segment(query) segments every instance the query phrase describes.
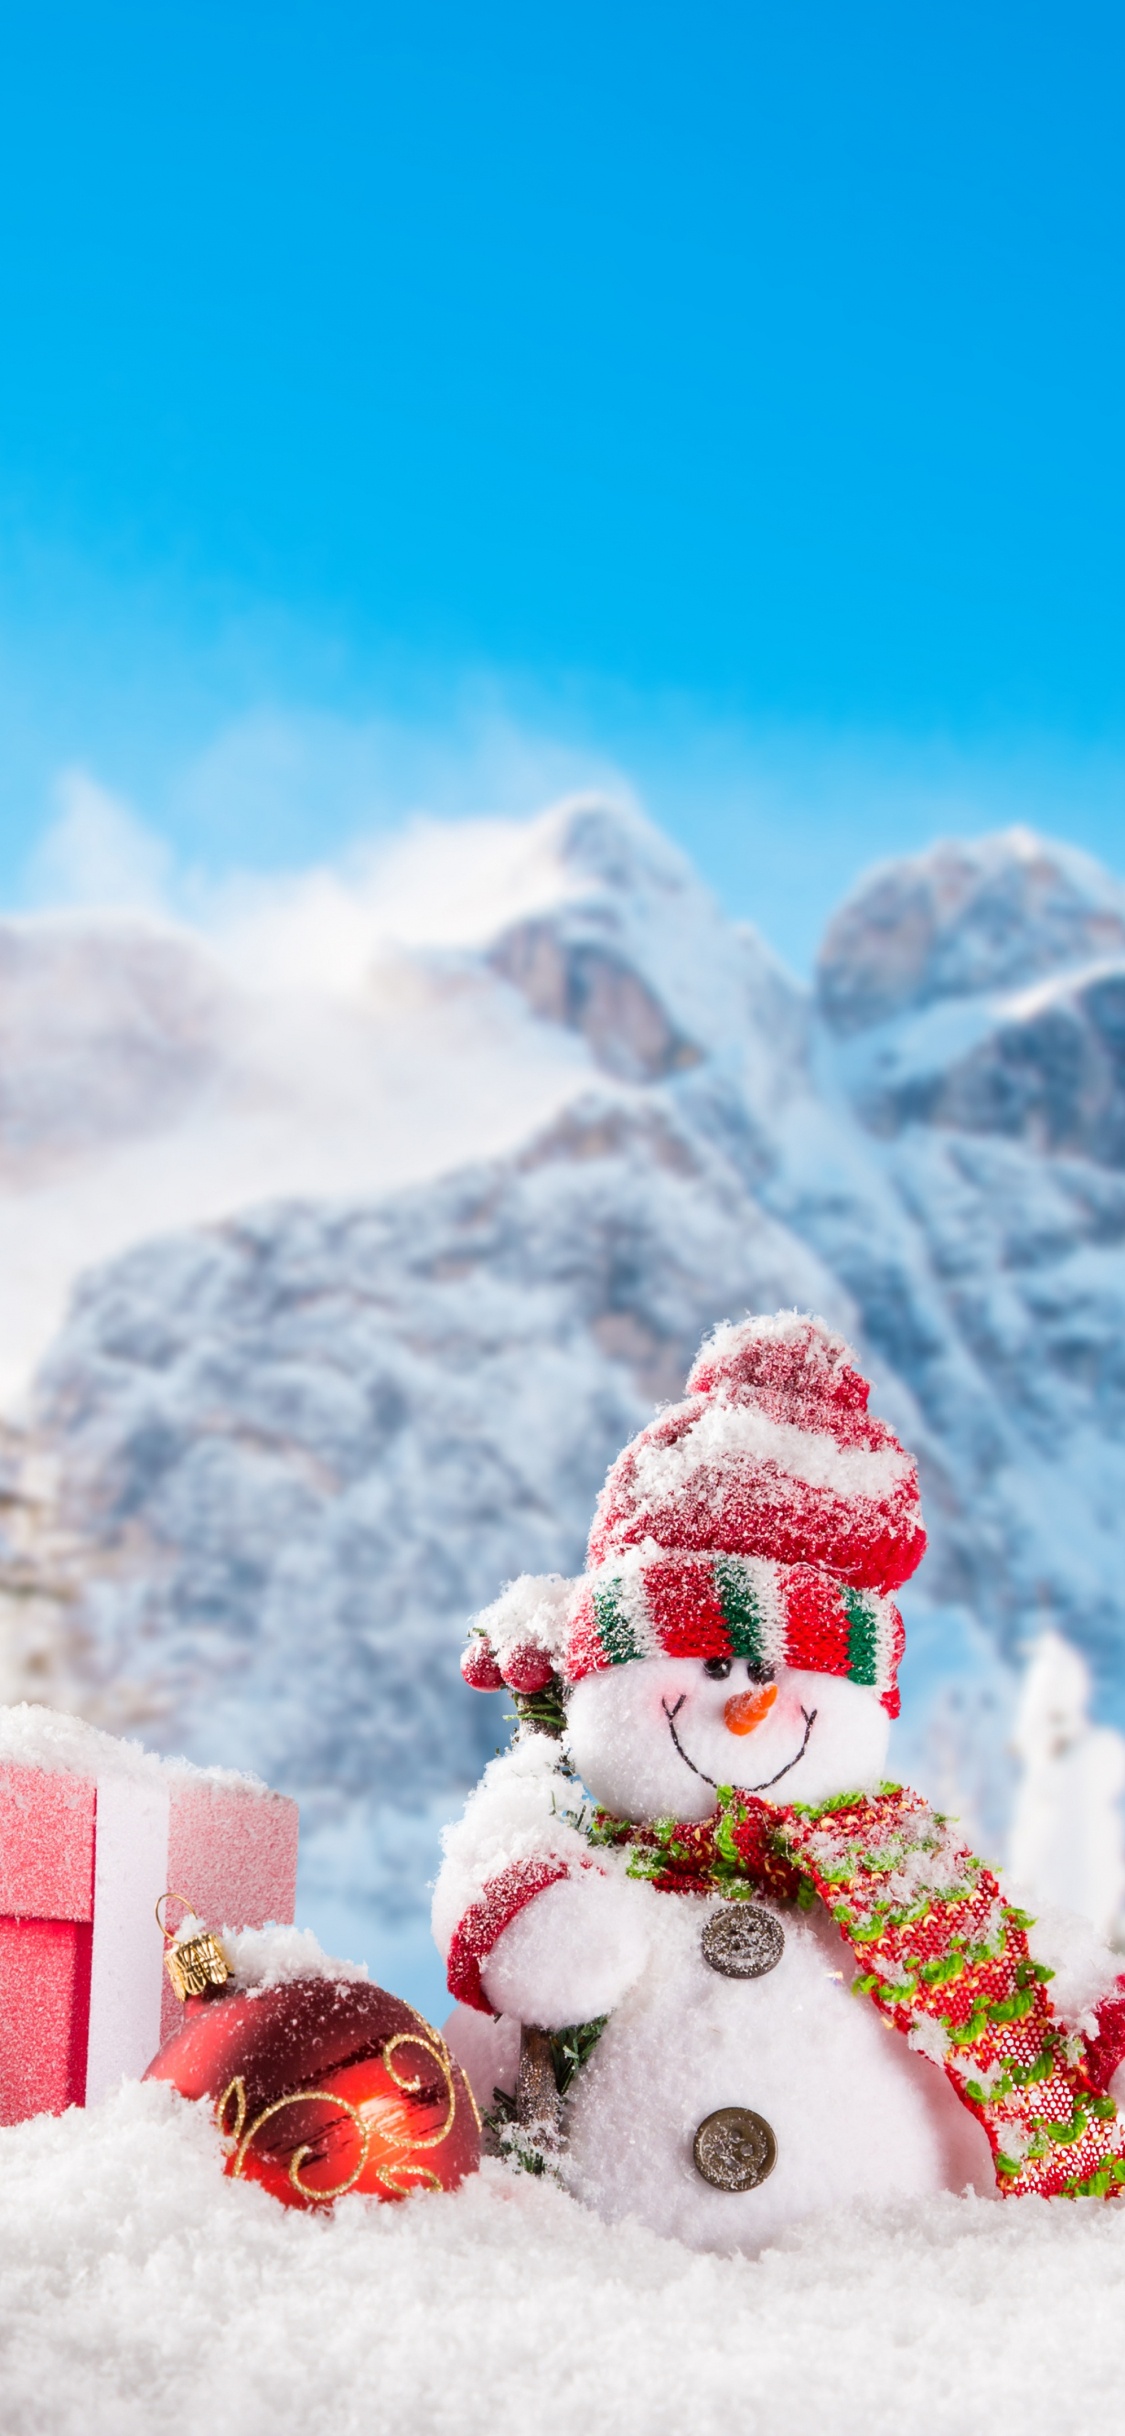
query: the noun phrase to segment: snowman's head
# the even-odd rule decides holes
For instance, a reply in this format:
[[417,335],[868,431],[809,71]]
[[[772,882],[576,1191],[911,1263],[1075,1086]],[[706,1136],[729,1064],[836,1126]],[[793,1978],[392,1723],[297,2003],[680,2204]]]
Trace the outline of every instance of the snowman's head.
[[775,1803],[822,1800],[833,1794],[876,1786],[884,1771],[890,1720],[877,1689],[838,1676],[784,1665],[774,1668],[725,1656],[699,1660],[661,1655],[590,1673],[571,1689],[567,1706],[567,1743],[574,1766],[593,1799],[617,1817],[638,1821],[660,1818],[703,1819],[716,1808],[719,1786],[731,1786]]
[[706,1817],[727,1785],[775,1802],[813,1801],[872,1785],[882,1772],[903,1644],[902,1621],[890,1593],[915,1570],[925,1547],[915,1465],[889,1426],[868,1412],[868,1387],[843,1342],[812,1317],[790,1312],[721,1327],[700,1349],[683,1402],[656,1415],[610,1469],[590,1534],[587,1572],[578,1583],[523,1577],[480,1619],[463,1670],[482,1689],[508,1685],[536,1724],[535,1701],[566,1691],[569,1752],[590,1793],[612,1813],[635,1820]]

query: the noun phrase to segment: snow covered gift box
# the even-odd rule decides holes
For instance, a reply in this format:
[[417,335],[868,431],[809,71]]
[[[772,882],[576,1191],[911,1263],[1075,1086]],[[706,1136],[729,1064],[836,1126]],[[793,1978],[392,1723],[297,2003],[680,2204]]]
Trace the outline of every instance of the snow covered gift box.
[[163,1970],[163,1941],[154,1912],[162,1892],[175,1887],[206,1917],[237,1928],[293,1919],[298,1833],[297,1805],[251,1777],[159,1758],[56,1711],[24,1704],[0,1710],[0,2124],[95,2101],[123,2075],[141,2075],[181,2012]]

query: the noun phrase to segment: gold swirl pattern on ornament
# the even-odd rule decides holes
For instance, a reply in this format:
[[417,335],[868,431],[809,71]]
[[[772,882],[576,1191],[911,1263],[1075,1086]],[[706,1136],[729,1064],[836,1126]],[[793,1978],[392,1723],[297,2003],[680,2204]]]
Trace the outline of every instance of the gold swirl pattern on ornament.
[[[289,2181],[299,2196],[326,2204],[355,2187],[367,2165],[377,2119],[371,2100],[358,2105],[330,2090],[304,2090],[285,2096],[266,2107],[247,2128],[248,2103],[243,2075],[234,2076],[216,2105],[216,2122],[232,2160],[231,2175],[241,2177],[251,2145],[266,2123],[288,2106],[322,2101],[337,2108],[351,2119],[360,2142],[360,2158],[353,2172],[336,2186],[318,2189],[302,2180],[300,2170],[314,2144],[305,2142],[296,2149],[288,2170]],[[404,2153],[374,2167],[376,2178],[393,2196],[404,2196],[414,2187],[444,2188],[439,2176],[426,2166],[413,2162],[418,2151],[435,2148],[446,2139],[456,2115],[457,2094],[449,2055],[439,2035],[401,2032],[388,2041],[381,2058],[391,2083],[407,2097],[418,2094],[424,2085],[421,2071],[412,2078],[397,2068],[393,2054],[405,2044],[420,2048],[438,2070],[444,2085],[445,2112],[437,2130],[425,2136],[414,2136],[409,2125],[385,2120],[377,2126],[388,2147]]]
[[390,2038],[383,2052],[383,2061],[391,2081],[407,2095],[418,2095],[424,2084],[420,2074],[410,2081],[398,2072],[391,2060],[393,2053],[404,2044],[420,2047],[438,2068],[444,2084],[446,2103],[445,2117],[438,2130],[427,2136],[413,2139],[411,2145],[417,2149],[434,2148],[446,2137],[452,2125],[456,2107],[456,2092],[453,2080],[451,2062],[443,2043],[435,2035],[432,2041],[412,2032],[401,2032]]
[[[435,2052],[448,2086],[452,2067],[452,2060],[440,2033],[434,2031],[431,2024],[410,2005],[405,2007],[419,2024],[421,2033],[418,2043]],[[463,2095],[467,2098],[478,2133],[482,2132],[482,2123],[479,2109],[468,2076],[461,2073]]]
[[[444,2118],[437,2131],[422,2137],[412,2135],[408,2128],[405,2137],[397,2135],[393,2125],[384,2124],[381,2128],[389,2146],[402,2148],[406,2154],[374,2168],[377,2178],[393,2195],[404,2196],[411,2188],[426,2187],[440,2190],[443,2186],[439,2177],[430,2169],[413,2162],[416,2152],[439,2146],[449,2133],[456,2110],[456,2093],[450,2060],[443,2042],[433,2033],[426,2037],[414,2032],[400,2032],[388,2041],[383,2053],[383,2063],[393,2084],[407,2095],[417,2094],[423,2086],[421,2074],[409,2080],[396,2067],[392,2059],[395,2050],[406,2044],[419,2048],[436,2065],[444,2083],[446,2106]],[[400,2177],[411,2176],[410,2182],[405,2184]]]
[[[215,2113],[216,2123],[230,2154],[238,2148],[245,2122],[247,2110],[247,2099],[244,2077],[237,2074],[230,2082],[217,2103]],[[235,2104],[235,2117],[233,2125],[228,2125],[226,2118],[228,2105],[233,2097]]]
[[[288,2168],[288,2179],[293,2189],[303,2198],[319,2203],[329,2203],[353,2188],[359,2180],[367,2163],[372,2131],[359,2108],[338,2093],[328,2090],[304,2090],[286,2095],[265,2107],[245,2130],[246,2094],[242,2076],[235,2076],[220,2100],[215,2114],[221,2132],[225,2135],[233,2159],[232,2176],[241,2178],[248,2151],[264,2126],[287,2108],[319,2102],[337,2108],[350,2119],[357,2133],[360,2151],[357,2165],[346,2178],[334,2186],[315,2186],[301,2180],[301,2168],[316,2144],[308,2141],[297,2145]],[[233,2094],[237,2102],[234,2128],[226,2130],[226,2108]]]

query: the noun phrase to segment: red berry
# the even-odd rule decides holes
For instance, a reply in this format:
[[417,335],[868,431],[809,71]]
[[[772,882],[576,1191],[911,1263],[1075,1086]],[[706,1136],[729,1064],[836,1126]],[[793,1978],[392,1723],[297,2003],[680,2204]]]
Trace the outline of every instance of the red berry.
[[504,1680],[512,1691],[525,1696],[531,1696],[545,1689],[552,1679],[554,1668],[550,1656],[535,1645],[527,1644],[516,1648],[506,1659],[504,1665]]
[[470,1642],[461,1659],[461,1670],[464,1681],[472,1688],[488,1692],[503,1689],[504,1679],[487,1638],[479,1633]]

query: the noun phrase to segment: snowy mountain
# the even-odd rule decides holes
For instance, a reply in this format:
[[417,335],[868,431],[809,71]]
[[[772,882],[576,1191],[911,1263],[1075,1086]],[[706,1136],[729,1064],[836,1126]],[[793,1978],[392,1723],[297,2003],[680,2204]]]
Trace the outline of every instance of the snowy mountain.
[[580,1088],[591,1061],[572,1034],[536,1023],[522,1000],[475,958],[407,950],[378,925],[362,894],[337,904],[310,888],[296,903],[275,905],[206,940],[149,919],[63,916],[0,921],[0,1403],[15,1408],[64,1315],[76,1272],[156,1233],[217,1219],[264,1197],[302,1193],[375,1194],[468,1157],[514,1145]]
[[[1125,1479],[1125,892],[1086,859],[1017,832],[891,865],[862,884],[829,928],[813,995],[792,983],[753,934],[726,923],[680,855],[634,815],[580,802],[531,822],[414,835],[334,904],[326,883],[210,945],[146,935],[142,968],[168,972],[160,1005],[197,1011],[143,1020],[149,1067],[116,1009],[138,1003],[120,932],[83,935],[96,982],[74,996],[66,1056],[140,1075],[129,1101],[135,1202],[120,1204],[122,1141],[64,1147],[67,1089],[46,1094],[37,1157],[68,1162],[75,1245],[87,1210],[114,1203],[123,1252],[84,1276],[35,1388],[36,1431],[56,1463],[73,1590],[63,1629],[74,1699],[110,1726],[142,1719],[148,1740],[261,1770],[304,1802],[307,1900],[332,1943],[414,1930],[435,1827],[502,1731],[494,1705],[462,1690],[454,1661],[466,1615],[516,1570],[577,1567],[595,1492],[612,1452],[681,1381],[703,1329],[750,1306],[813,1305],[852,1334],[875,1375],[880,1406],[919,1452],[932,1546],[911,1598],[901,1759],[995,1843],[1009,1814],[1016,1672],[1046,1625],[1087,1657],[1106,1724],[1125,1724],[1125,1604],[1117,1552]],[[0,1230],[31,1241],[43,1191],[20,1171],[0,1205]],[[267,1101],[275,1161],[255,1167]],[[162,1057],[182,1081],[150,1082]],[[48,924],[33,947],[60,953]]]
[[861,1310],[865,1339],[912,1391],[924,1436],[935,1533],[926,1594],[966,1604],[1010,1658],[1050,1619],[1090,1656],[1108,1715],[1125,1718],[1122,1599],[1118,1555],[1125,1472],[1125,1187],[1119,1114],[1125,1085],[1125,891],[1085,859],[1016,832],[971,848],[945,848],[876,876],[831,925],[820,964],[815,1069],[822,1102],[850,1121],[841,1159],[826,1181],[823,1132],[810,1112],[788,1113],[774,1203],[847,1285]]
[[432,1863],[401,1809],[441,1816],[503,1737],[502,1705],[466,1693],[455,1667],[465,1618],[520,1568],[578,1570],[594,1498],[613,1453],[681,1379],[714,1310],[799,1300],[851,1317],[830,1276],[757,1202],[737,1150],[677,1108],[591,1093],[519,1153],[373,1207],[294,1205],[247,1214],[222,1228],[140,1248],[86,1282],[43,1377],[43,1420],[65,1456],[69,1518],[102,1561],[85,1605],[81,1676],[99,1719],[143,1723],[146,1739],[241,1758],[302,1798],[306,1883],[318,1916],[344,1876],[359,1907],[373,1888],[384,1913],[411,1909]]

